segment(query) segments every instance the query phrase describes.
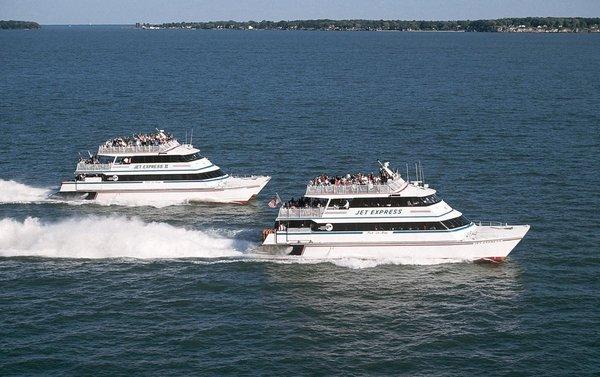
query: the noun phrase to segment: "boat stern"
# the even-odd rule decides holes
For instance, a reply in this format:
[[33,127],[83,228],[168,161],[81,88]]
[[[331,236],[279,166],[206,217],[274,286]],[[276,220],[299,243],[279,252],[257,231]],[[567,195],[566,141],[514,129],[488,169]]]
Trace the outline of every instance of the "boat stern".
[[60,193],[64,193],[77,192],[77,185],[75,181],[62,181],[58,192]]
[[264,228],[262,232],[262,241],[263,241],[262,245],[264,246],[268,246],[277,245],[276,238],[275,230],[274,230],[270,228]]

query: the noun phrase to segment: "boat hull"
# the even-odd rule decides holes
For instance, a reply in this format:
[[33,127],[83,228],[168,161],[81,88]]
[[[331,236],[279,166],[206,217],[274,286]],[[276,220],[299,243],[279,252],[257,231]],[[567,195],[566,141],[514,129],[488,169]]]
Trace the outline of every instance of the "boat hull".
[[79,195],[83,199],[92,199],[99,202],[120,203],[133,202],[137,203],[170,202],[200,202],[233,203],[245,204],[257,195],[266,185],[270,179],[267,175],[257,177],[228,177],[222,180],[190,182],[164,182],[160,181],[136,182],[88,182],[68,181],[62,183],[58,194],[65,196]]
[[[367,236],[362,242],[326,242],[290,243],[286,244],[288,255],[300,255],[305,258],[328,259],[351,258],[374,259],[401,259],[409,262],[427,260],[453,260],[476,261],[481,260],[500,261],[507,257],[529,230],[528,224],[502,227],[486,226],[476,226],[475,230],[465,234],[461,239],[454,239],[430,241],[422,240],[378,242]],[[282,242],[275,242],[275,234],[269,234],[265,240],[264,245],[282,244]],[[282,235],[278,235],[277,239],[282,239]],[[419,238],[425,238],[424,234]]]

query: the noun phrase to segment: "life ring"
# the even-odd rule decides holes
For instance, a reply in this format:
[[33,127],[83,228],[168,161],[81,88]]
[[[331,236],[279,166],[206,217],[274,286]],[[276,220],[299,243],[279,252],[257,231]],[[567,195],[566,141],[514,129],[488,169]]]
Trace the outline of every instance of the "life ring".
[[113,175],[112,178],[112,180],[116,182],[117,180],[118,182],[119,177],[117,175]]
[[328,231],[332,231],[333,229],[333,225],[329,223],[325,225],[325,230]]

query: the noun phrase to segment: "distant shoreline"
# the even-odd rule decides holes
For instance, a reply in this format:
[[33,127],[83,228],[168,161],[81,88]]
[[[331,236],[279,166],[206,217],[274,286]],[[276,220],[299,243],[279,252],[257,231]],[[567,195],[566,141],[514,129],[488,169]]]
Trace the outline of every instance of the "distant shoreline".
[[149,23],[121,24],[72,24],[58,25],[54,24],[42,25],[32,21],[0,20],[0,30],[27,30],[38,29],[44,26],[78,26],[115,26],[132,27],[148,30],[175,29],[215,30],[235,30],[314,31],[367,31],[390,32],[474,32],[519,33],[600,33],[600,18],[529,17],[527,18],[512,18],[481,20],[444,21],[413,21],[391,20],[331,20],[327,19],[282,21],[219,21],[197,22],[176,22],[155,24]]
[[38,23],[31,21],[1,20],[0,21],[0,30],[8,30],[23,29],[27,30],[34,29],[38,29],[41,27]]
[[600,18],[564,17],[529,17],[525,18],[510,18],[483,20],[440,21],[413,21],[391,20],[331,20],[327,19],[283,21],[243,21],[176,22],[156,24],[146,23],[135,23],[136,28],[153,30],[162,29],[193,29],[216,30],[230,29],[237,30],[295,30],[318,31],[394,31],[417,32],[490,32],[515,33],[600,33]]

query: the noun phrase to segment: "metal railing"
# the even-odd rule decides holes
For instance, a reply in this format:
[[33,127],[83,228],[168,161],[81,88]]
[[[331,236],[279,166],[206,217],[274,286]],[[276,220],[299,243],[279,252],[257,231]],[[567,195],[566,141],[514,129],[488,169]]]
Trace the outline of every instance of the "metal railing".
[[84,171],[95,171],[110,170],[112,166],[113,165],[109,163],[107,164],[90,164],[82,162],[81,162],[77,164],[76,169],[77,172]]
[[323,214],[326,208],[322,207],[297,208],[283,208],[283,207],[279,209],[278,218],[293,218],[310,217],[308,218],[322,217]]
[[504,223],[496,221],[485,221],[473,220],[473,224],[474,223],[479,226],[499,226],[504,227],[508,226],[508,223]]
[[340,195],[367,194],[390,194],[399,190],[402,186],[398,181],[389,181],[384,184],[368,184],[336,185],[307,185],[306,195],[325,195],[329,194]]
[[160,145],[142,146],[144,145],[136,146],[107,146],[101,145],[98,149],[98,154],[117,153],[157,153],[164,152],[173,148],[181,144],[176,140],[174,139]]

